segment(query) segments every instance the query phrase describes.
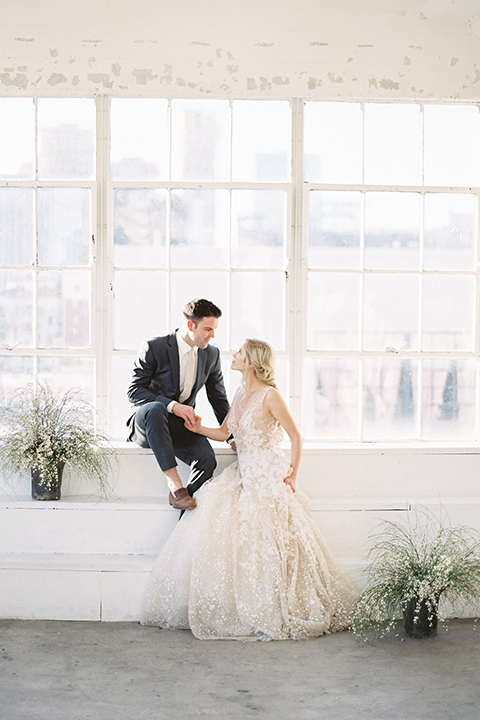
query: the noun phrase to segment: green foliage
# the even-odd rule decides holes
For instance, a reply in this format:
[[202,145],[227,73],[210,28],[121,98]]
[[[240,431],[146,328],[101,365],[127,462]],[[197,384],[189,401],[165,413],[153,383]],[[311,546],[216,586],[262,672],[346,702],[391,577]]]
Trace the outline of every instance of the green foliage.
[[365,637],[370,633],[385,635],[394,625],[397,619],[413,600],[415,604],[415,613],[418,617],[422,603],[427,607],[431,623],[438,609],[439,599],[448,600],[454,608],[458,603],[471,603],[478,607],[480,596],[480,536],[475,530],[461,526],[451,527],[444,524],[431,515],[427,515],[425,524],[415,524],[386,521],[382,522],[383,530],[377,535],[369,554],[371,562],[368,572],[368,586],[355,603],[351,628],[356,635]]
[[0,463],[8,474],[27,472],[32,467],[41,469],[46,485],[56,481],[58,463],[64,463],[78,470],[97,486],[103,495],[107,495],[109,490],[107,475],[116,456],[106,437],[95,430],[93,409],[90,404],[80,398],[78,390],[70,390],[64,393],[54,393],[48,385],[38,382],[19,390],[7,406],[0,408]]

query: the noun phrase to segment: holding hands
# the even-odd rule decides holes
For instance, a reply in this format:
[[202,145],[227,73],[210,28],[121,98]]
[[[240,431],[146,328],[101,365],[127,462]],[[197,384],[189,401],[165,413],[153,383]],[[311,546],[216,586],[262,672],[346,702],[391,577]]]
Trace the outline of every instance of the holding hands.
[[[194,433],[198,432],[201,425],[201,417],[197,415],[193,411],[193,417],[191,413],[185,416],[185,427],[189,430]],[[192,410],[194,408],[189,408]]]
[[201,422],[201,418],[197,416],[193,407],[186,405],[177,402],[173,407],[173,414],[183,419],[187,428],[191,429],[187,423],[195,426]]

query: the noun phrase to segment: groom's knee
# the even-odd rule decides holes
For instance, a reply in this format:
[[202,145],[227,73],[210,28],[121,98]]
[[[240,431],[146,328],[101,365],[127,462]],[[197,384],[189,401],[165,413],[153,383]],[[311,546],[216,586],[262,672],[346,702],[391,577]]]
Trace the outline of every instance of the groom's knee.
[[147,403],[137,411],[137,416],[140,412],[140,417],[147,431],[158,428],[164,430],[168,425],[168,410],[164,403],[157,401],[152,401],[154,402]]
[[143,447],[152,447],[152,440],[159,439],[169,434],[168,415],[168,411],[164,403],[157,401],[153,401],[140,406],[137,410],[135,416],[135,441]]
[[202,448],[202,452],[199,453],[191,465],[192,470],[197,478],[200,475],[203,481],[212,477],[217,465],[215,453],[209,443],[206,447]]

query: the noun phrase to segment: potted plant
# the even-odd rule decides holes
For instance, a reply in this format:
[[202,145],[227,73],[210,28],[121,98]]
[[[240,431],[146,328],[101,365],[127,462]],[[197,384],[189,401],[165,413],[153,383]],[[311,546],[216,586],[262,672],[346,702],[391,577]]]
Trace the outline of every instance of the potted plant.
[[38,500],[60,500],[63,469],[66,464],[86,475],[105,496],[108,491],[107,475],[114,457],[114,451],[105,436],[95,431],[93,407],[81,398],[78,391],[70,390],[64,393],[54,393],[48,385],[38,381],[19,390],[7,405],[0,409],[0,464],[8,475],[31,470],[32,484],[32,498]]
[[426,514],[426,522],[420,523],[383,521],[383,531],[376,535],[369,554],[368,585],[354,605],[351,628],[356,635],[366,638],[369,633],[384,635],[396,625],[397,619],[403,615],[404,632],[411,637],[431,637],[436,634],[439,606],[448,601],[453,609],[460,603],[478,607],[480,596],[480,535],[475,530],[461,526],[447,526],[430,514]]

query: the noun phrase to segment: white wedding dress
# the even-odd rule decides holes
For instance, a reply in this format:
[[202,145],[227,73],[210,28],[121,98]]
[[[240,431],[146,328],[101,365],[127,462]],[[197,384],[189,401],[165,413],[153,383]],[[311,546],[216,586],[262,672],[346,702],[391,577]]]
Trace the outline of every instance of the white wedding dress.
[[245,397],[243,388],[237,391],[230,414],[228,424],[237,444],[238,460],[196,492],[197,508],[186,512],[170,536],[154,566],[147,592],[142,623],[172,629],[190,629],[198,639],[299,639],[341,630],[348,626],[349,615],[355,592],[340,570],[306,509],[307,497],[299,492],[294,493],[284,482],[291,470],[281,446],[284,430],[261,406],[270,387],[265,387],[253,395],[250,403],[239,417],[240,400]]

